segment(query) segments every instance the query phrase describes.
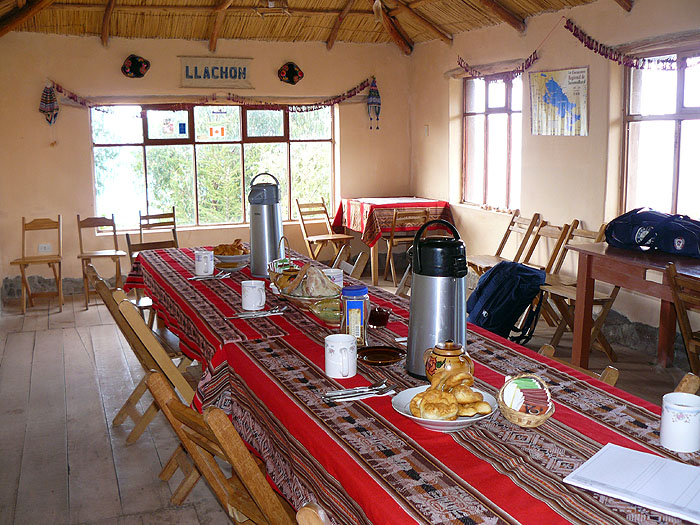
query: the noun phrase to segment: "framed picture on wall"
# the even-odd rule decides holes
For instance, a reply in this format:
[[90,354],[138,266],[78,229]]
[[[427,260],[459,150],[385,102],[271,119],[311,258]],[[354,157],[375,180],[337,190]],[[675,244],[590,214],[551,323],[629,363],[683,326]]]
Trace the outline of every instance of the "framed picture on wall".
[[533,135],[578,136],[588,136],[588,66],[579,68],[550,71],[529,72],[529,80],[531,107],[531,131]]

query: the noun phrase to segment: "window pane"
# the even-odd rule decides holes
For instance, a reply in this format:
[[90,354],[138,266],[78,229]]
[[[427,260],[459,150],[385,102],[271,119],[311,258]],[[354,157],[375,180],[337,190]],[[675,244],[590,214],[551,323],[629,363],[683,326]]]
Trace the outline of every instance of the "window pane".
[[522,76],[513,79],[512,82],[511,107],[513,111],[522,111]]
[[483,197],[485,169],[484,158],[484,139],[485,115],[466,116],[466,162],[467,166],[466,189],[465,195],[468,202],[479,204],[484,204],[484,197]]
[[677,213],[686,214],[696,219],[700,219],[700,200],[697,198],[700,193],[700,148],[697,147],[700,142],[700,121],[696,120],[690,120],[682,122],[681,135],[680,166]]
[[331,108],[327,107],[315,111],[303,112],[289,112],[290,139],[331,139]]
[[96,212],[97,216],[110,216],[115,213],[116,228],[123,229],[138,227],[139,210],[145,210],[146,200],[146,195],[143,164],[143,151],[141,146],[124,146],[120,147],[94,147]]
[[488,95],[488,108],[500,108],[505,107],[506,97],[506,86],[505,82],[498,80],[500,81],[490,81],[487,83]]
[[195,203],[194,186],[193,146],[189,145],[170,145],[146,147],[147,174],[149,213],[157,213],[169,211],[173,205],[176,209],[177,224],[195,224],[195,218],[194,201]]
[[651,69],[645,70],[632,69],[631,76],[630,110],[632,114],[649,115],[656,115],[671,114],[676,112],[676,94],[677,72]]
[[[334,213],[330,208],[331,200],[331,143],[315,142],[301,142],[290,144],[292,179],[292,203],[296,198],[303,202],[319,202],[322,197],[329,208],[329,212]],[[298,215],[295,203],[292,207],[293,212],[292,217],[296,219]]]
[[149,110],[147,113],[148,131],[147,131],[149,139],[184,139],[189,137],[188,128],[188,111]]
[[247,110],[247,135],[251,137],[259,137],[284,136],[284,115],[282,110]]
[[211,144],[211,145],[196,145],[197,163],[197,176],[199,207],[199,224],[243,222],[241,151],[241,146],[237,144],[233,145]]
[[485,88],[486,82],[482,79],[468,79],[466,82],[466,112],[483,112],[485,109]]
[[487,204],[494,207],[505,208],[506,184],[507,150],[507,143],[508,139],[507,128],[507,114],[492,114],[487,116],[488,132],[488,143],[487,166],[488,174],[487,197]]
[[236,141],[241,140],[240,112],[240,106],[197,106],[194,108],[195,130],[196,141],[201,142]]
[[684,101],[683,105],[686,107],[700,107],[700,65],[696,65],[696,66],[685,68],[684,97]]
[[520,208],[521,186],[521,167],[522,145],[522,113],[514,113],[511,117],[511,156],[510,179],[510,197],[508,205],[509,209],[515,209]]
[[649,207],[662,212],[670,212],[672,207],[673,162],[674,152],[674,121],[645,121],[643,122],[630,123],[629,134],[627,208]]
[[[244,144],[245,179],[246,205],[252,179],[255,175],[265,172],[270,173],[278,179],[280,186],[280,197],[283,219],[289,218],[289,209],[288,202],[287,143],[257,143],[257,144]],[[261,177],[257,182],[274,182],[268,177]]]
[[93,141],[96,144],[134,144],[143,142],[143,127],[141,117],[141,106],[107,106],[105,107],[97,107],[91,109],[91,118]]

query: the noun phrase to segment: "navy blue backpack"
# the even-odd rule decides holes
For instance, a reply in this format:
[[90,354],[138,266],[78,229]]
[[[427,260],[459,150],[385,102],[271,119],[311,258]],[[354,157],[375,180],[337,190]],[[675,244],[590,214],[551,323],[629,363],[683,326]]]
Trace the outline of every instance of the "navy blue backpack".
[[[540,288],[545,282],[545,272],[519,263],[504,261],[499,263],[483,275],[479,280],[476,288],[467,300],[468,321],[505,338],[509,337],[512,331],[517,333],[509,339],[520,344],[528,343],[534,332],[543,298]],[[528,308],[529,309],[521,328],[516,327],[517,321]],[[539,293],[539,299],[534,306],[533,302]]]

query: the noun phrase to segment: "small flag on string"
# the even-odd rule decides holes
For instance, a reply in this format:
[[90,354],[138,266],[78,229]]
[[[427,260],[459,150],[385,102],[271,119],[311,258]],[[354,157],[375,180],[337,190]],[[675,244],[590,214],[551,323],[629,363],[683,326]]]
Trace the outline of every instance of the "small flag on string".
[[44,114],[49,125],[52,125],[56,121],[59,110],[57,99],[53,86],[46,86],[43,90],[39,107],[39,111]]

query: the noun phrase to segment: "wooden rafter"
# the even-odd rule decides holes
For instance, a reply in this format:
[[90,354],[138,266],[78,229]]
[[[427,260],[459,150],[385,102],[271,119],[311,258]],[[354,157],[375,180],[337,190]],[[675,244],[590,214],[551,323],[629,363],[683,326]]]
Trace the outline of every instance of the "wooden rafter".
[[[199,15],[212,13],[212,8],[203,6],[161,5],[115,5],[114,12],[137,13],[148,13],[171,14]],[[102,12],[105,8],[104,4],[62,4],[53,4],[49,9],[56,10]],[[339,15],[342,10],[334,9],[325,10],[319,9],[299,9],[291,8],[282,13],[284,16],[293,15],[318,16]],[[258,7],[254,7],[232,6],[225,10],[226,14],[239,13],[264,12],[266,15],[268,11],[264,11]],[[347,13],[347,16],[373,16],[372,10],[352,10]]]
[[[383,26],[391,38],[402,51],[405,55],[410,55],[412,51],[413,43],[407,36],[400,24],[397,20],[388,16],[382,4],[381,15],[381,20]],[[368,0],[369,4],[373,5],[373,0]]]
[[622,8],[628,12],[630,12],[633,6],[633,4],[632,0],[615,0],[617,4],[619,4]]
[[524,32],[526,28],[524,20],[505,7],[497,0],[477,0],[483,5],[489,9],[505,22],[520,32]]
[[111,16],[113,12],[115,6],[116,0],[108,0],[107,6],[106,6],[103,18],[102,27],[101,38],[102,44],[106,47],[108,42],[110,29],[110,24]]
[[448,45],[452,45],[452,36],[443,31],[432,22],[413,10],[410,5],[405,4],[399,0],[395,0],[395,8],[389,11],[389,15],[393,16],[396,14],[406,14],[415,22],[422,26],[438,38]]
[[225,0],[214,9],[215,15],[212,31],[210,38],[209,45],[209,49],[211,52],[215,52],[220,29],[223,23],[224,19],[226,15],[226,10],[230,7],[234,0]]
[[16,4],[18,9],[22,9],[25,6],[26,2],[25,0],[17,0]]
[[8,16],[4,17],[0,22],[0,37],[13,30],[24,22],[37,14],[37,13],[51,5],[56,0],[39,0],[29,5],[26,5],[22,8],[14,11]]
[[348,14],[352,5],[355,0],[346,0],[346,3],[341,12],[336,19],[328,39],[326,43],[328,51],[332,48],[337,37],[341,24]]
[[439,0],[413,0],[415,1],[409,3],[408,5],[411,9],[415,9],[424,5],[438,1]]

